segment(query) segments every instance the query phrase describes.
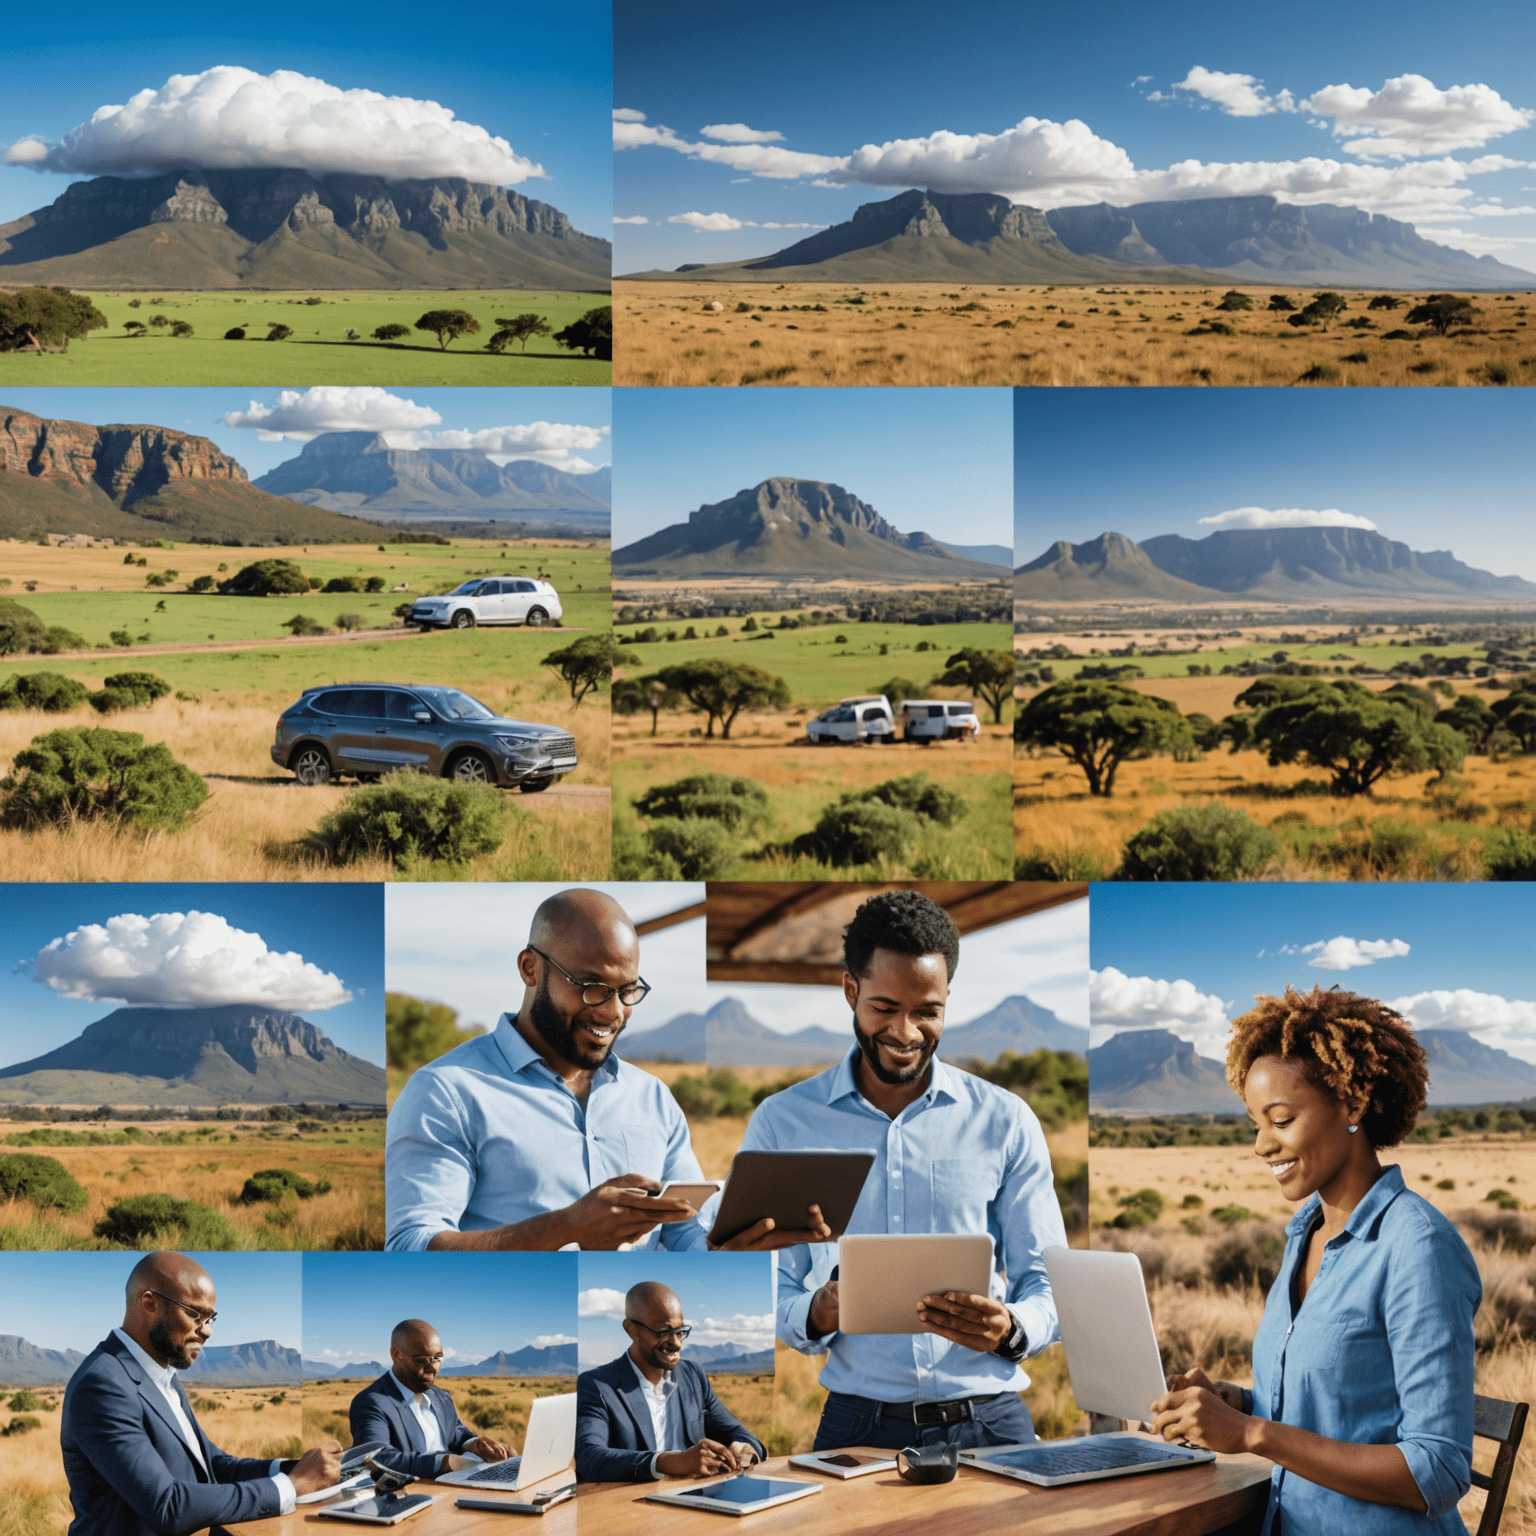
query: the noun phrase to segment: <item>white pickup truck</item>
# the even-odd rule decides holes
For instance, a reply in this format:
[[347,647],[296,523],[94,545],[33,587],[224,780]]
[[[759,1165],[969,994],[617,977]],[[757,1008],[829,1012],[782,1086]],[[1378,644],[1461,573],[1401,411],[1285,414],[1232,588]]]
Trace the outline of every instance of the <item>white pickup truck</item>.
[[889,701],[884,695],[848,697],[824,711],[807,725],[807,737],[814,744],[826,744],[894,741],[896,720]]

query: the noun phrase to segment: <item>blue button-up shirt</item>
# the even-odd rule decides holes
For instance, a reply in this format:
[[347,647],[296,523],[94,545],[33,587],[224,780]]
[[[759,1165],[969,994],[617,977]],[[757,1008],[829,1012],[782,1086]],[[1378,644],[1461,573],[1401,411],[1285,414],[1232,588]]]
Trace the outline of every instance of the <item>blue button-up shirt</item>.
[[[667,1181],[699,1182],[702,1176],[690,1142],[686,1120],[667,1086],[653,1075],[612,1055],[594,1073],[583,1104],[502,1014],[494,1031],[460,1045],[412,1074],[388,1116],[386,1144],[387,1249],[423,1250],[438,1232],[486,1230],[566,1207],[607,1180],[629,1172]],[[658,1226],[634,1247],[704,1248],[707,1225],[698,1219]]]
[[[1041,1250],[1066,1242],[1045,1139],[1037,1118],[1022,1099],[971,1074],[934,1060],[927,1091],[893,1119],[865,1100],[856,1087],[856,1046],[838,1066],[763,1100],[749,1123],[741,1149],[867,1150],[876,1156],[847,1229],[848,1233],[989,1233],[998,1265],[990,1290],[1022,1322],[1030,1355],[1058,1339],[1058,1318]],[[819,1381],[828,1389],[889,1402],[940,1401],[1025,1388],[1029,1378],[1018,1365],[923,1332],[906,1335],[807,1335],[810,1301],[838,1262],[835,1242],[781,1249],[778,1262],[776,1324],[779,1339],[804,1354],[829,1353]]]
[[1313,1195],[1286,1227],[1287,1248],[1253,1345],[1254,1390],[1245,1396],[1245,1410],[1351,1444],[1397,1444],[1427,1505],[1427,1514],[1334,1493],[1277,1466],[1262,1535],[1269,1536],[1278,1511],[1283,1534],[1333,1530],[1355,1536],[1466,1536],[1456,1505],[1470,1487],[1473,1429],[1474,1315],[1482,1297],[1475,1261],[1454,1226],[1428,1202],[1405,1188],[1400,1168],[1389,1166],[1354,1210],[1344,1230],[1329,1241],[1301,1308],[1292,1310],[1293,1283],[1321,1208]]

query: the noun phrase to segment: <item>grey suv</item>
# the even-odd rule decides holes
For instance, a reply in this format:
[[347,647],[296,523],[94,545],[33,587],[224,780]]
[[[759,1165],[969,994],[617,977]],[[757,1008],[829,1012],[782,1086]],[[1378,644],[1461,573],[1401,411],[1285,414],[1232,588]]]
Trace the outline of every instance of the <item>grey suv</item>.
[[279,717],[271,757],[305,785],[321,785],[346,773],[369,782],[392,770],[409,769],[458,780],[514,786],[528,793],[542,791],[578,766],[574,735],[556,728],[502,717],[466,693],[449,687],[361,683],[311,688]]

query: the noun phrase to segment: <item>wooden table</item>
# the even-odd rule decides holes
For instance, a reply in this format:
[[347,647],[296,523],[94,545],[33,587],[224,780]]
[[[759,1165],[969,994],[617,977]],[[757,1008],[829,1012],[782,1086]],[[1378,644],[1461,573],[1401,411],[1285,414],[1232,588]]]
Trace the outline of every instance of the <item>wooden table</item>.
[[[1221,1456],[1217,1462],[1179,1470],[1086,1483],[1058,1489],[1041,1489],[962,1465],[954,1482],[941,1485],[908,1485],[892,1471],[843,1481],[789,1465],[786,1457],[766,1461],[763,1472],[819,1483],[822,1492],[742,1519],[751,1536],[848,1536],[864,1532],[895,1536],[974,1536],[1001,1531],[1033,1530],[1049,1536],[1205,1536],[1218,1532],[1247,1536],[1258,1531],[1267,1500],[1271,1463],[1254,1456]],[[733,1524],[728,1517],[645,1501],[650,1484],[581,1484],[577,1499],[579,1536],[726,1536]]]

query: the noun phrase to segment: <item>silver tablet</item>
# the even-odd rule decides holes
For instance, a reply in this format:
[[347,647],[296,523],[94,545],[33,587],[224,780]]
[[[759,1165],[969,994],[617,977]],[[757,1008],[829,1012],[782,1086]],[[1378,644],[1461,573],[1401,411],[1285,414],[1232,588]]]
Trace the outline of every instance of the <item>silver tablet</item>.
[[960,1452],[961,1460],[972,1466],[1043,1488],[1183,1468],[1216,1460],[1215,1452],[1192,1446],[1172,1445],[1142,1434],[1121,1432],[980,1448]]
[[898,1468],[894,1455],[849,1451],[829,1450],[798,1455],[789,1458],[789,1466],[817,1471],[844,1480]]
[[318,1509],[316,1513],[319,1517],[382,1525],[395,1524],[431,1505],[436,1500],[434,1495],[377,1495],[371,1493],[360,1497],[341,1501]]
[[648,1501],[710,1511],[731,1516],[743,1516],[821,1492],[821,1484],[806,1481],[746,1475],[738,1475],[716,1482],[675,1490],[656,1489],[645,1495]]
[[985,1234],[869,1234],[844,1236],[839,1244],[838,1330],[850,1334],[911,1334],[929,1331],[917,1319],[917,1305],[923,1296],[950,1291],[989,1296],[992,1273],[992,1238]]

